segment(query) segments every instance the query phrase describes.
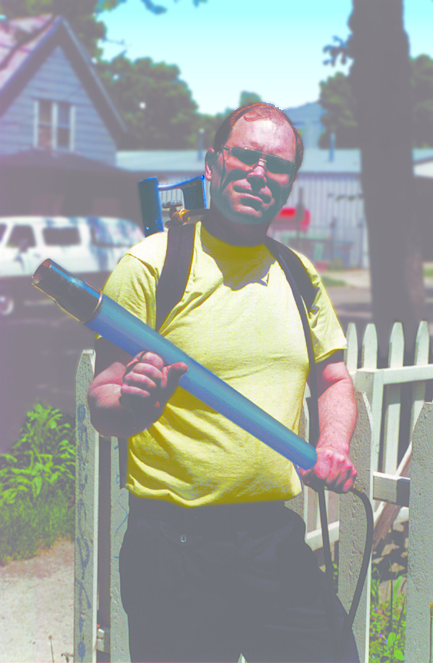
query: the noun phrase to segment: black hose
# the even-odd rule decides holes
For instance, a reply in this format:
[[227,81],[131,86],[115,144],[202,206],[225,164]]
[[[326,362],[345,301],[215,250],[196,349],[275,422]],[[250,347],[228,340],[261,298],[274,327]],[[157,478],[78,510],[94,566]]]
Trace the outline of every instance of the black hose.
[[358,607],[369,566],[373,542],[374,528],[374,518],[371,503],[367,495],[354,486],[349,490],[359,497],[363,503],[366,514],[366,539],[362,563],[352,602],[349,611],[344,620],[342,631],[340,639],[338,638],[336,600],[332,559],[330,545],[324,488],[318,491],[319,506],[323,541],[323,549],[325,560],[326,575],[330,605],[330,627],[336,663],[341,663],[344,650],[345,642],[351,631]]

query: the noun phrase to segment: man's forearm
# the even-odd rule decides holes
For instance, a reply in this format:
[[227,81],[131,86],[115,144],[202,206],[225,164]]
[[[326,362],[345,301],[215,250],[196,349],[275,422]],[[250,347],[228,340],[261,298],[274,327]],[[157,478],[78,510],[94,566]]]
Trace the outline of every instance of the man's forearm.
[[357,416],[357,412],[356,401],[352,382],[349,376],[346,377],[328,386],[319,398],[319,409],[320,435],[318,444],[318,448],[325,446],[345,455],[349,455],[350,444],[351,438],[356,424]]

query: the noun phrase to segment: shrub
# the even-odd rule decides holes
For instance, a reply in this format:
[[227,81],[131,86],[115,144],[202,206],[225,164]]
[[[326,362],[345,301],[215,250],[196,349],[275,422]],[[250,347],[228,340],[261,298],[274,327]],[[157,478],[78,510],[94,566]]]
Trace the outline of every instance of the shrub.
[[0,564],[9,556],[18,559],[34,555],[42,547],[52,545],[56,539],[62,536],[73,538],[74,532],[74,512],[68,506],[74,496],[75,476],[75,436],[73,418],[63,414],[51,407],[38,404],[28,413],[18,441],[12,446],[8,453],[0,455]]

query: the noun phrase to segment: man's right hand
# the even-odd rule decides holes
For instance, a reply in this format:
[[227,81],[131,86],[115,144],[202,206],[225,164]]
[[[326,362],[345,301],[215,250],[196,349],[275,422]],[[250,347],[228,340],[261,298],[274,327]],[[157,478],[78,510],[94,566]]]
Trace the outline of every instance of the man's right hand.
[[96,343],[96,359],[95,376],[88,393],[88,400],[93,427],[103,436],[126,438],[134,435],[150,427],[161,415],[168,400],[177,388],[180,378],[188,370],[185,363],[166,365],[160,356],[146,351],[141,352],[134,358],[105,339],[101,338]]
[[161,414],[167,402],[177,388],[180,379],[187,370],[187,365],[180,362],[165,366],[163,359],[155,353],[143,351],[127,364],[121,388],[120,405],[131,413],[136,413],[145,408],[149,412],[153,407],[155,410],[156,420]]

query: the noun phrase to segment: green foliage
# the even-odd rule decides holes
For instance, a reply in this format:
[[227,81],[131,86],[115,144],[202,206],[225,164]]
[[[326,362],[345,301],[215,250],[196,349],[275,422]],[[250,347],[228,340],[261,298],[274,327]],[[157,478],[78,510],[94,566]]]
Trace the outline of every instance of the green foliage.
[[382,601],[379,594],[380,578],[378,571],[374,569],[372,574],[371,593],[370,632],[369,662],[380,661],[380,663],[394,663],[400,661],[404,661],[406,598],[402,592],[405,578],[401,575],[390,583],[390,598]]
[[1,8],[4,15],[8,18],[19,18],[47,14],[61,15],[66,18],[78,39],[93,57],[101,55],[102,51],[97,45],[98,41],[105,38],[106,30],[104,23],[98,19],[96,14],[97,0],[1,0]]
[[61,414],[58,410],[38,404],[28,414],[20,433],[20,438],[11,448],[8,453],[0,455],[0,562],[9,556],[21,557],[34,554],[42,545],[51,545],[58,536],[73,536],[73,510],[68,510],[68,506],[74,494],[75,476],[75,437],[72,417]]
[[413,102],[413,119],[414,147],[433,147],[433,59],[424,54],[411,61],[412,72],[411,74],[411,83]]
[[240,107],[249,105],[257,102],[261,102],[262,101],[261,97],[257,94],[253,92],[242,91],[240,95],[239,105]]
[[330,134],[335,132],[336,138],[336,147],[340,149],[345,149],[354,148],[359,146],[357,133],[357,122],[355,118],[355,102],[353,96],[349,77],[339,71],[337,74],[320,83],[320,95],[319,102],[326,112],[321,118],[322,122],[326,129],[325,133],[320,137],[319,145],[323,148],[329,148]]
[[196,147],[195,129],[197,124],[196,105],[186,84],[179,79],[180,72],[177,66],[154,62],[149,58],[141,58],[131,62],[122,53],[110,62],[99,62],[98,70],[116,106],[126,122],[129,134],[124,149],[182,149]]
[[[46,14],[62,15],[67,19],[75,34],[91,56],[99,58],[103,51],[98,45],[98,41],[106,38],[106,25],[98,17],[101,12],[113,10],[128,0],[0,0],[0,9],[7,18],[13,18]],[[159,6],[150,0],[142,0],[143,8],[148,10],[155,14],[159,14],[165,12],[167,8]],[[208,0],[193,0],[193,4],[197,7]]]
[[[333,131],[336,135],[336,148],[355,148],[360,146],[357,129],[356,108],[350,76],[339,72],[320,83],[320,103],[326,112],[322,117],[322,122],[326,128],[319,141],[320,147],[329,148],[329,136]],[[426,55],[422,55],[410,61],[411,67],[411,76],[410,80],[413,106],[413,147],[433,147],[433,59]]]

